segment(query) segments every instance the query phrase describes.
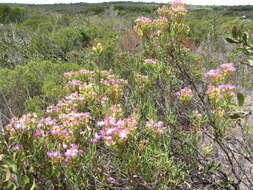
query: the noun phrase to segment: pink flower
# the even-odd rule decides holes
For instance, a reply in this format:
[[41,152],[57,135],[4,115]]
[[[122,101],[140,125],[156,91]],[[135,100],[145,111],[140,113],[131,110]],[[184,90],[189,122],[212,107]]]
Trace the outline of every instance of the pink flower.
[[127,139],[128,135],[128,131],[126,130],[121,130],[119,134],[120,138],[123,139]]
[[114,178],[110,177],[108,177],[107,180],[109,183],[115,183],[116,181]]
[[34,135],[34,137],[39,137],[45,135],[45,131],[38,129],[36,129]]
[[78,154],[78,150],[76,149],[68,149],[65,153],[64,155],[67,157],[76,157]]
[[224,85],[220,85],[217,87],[221,90],[225,90],[223,91],[230,90],[234,90],[235,88],[235,86],[230,84],[222,84]]
[[178,92],[176,92],[176,94],[181,102],[186,103],[190,102],[192,100],[193,96],[193,94],[191,88],[186,87],[182,89]]
[[156,126],[154,127],[159,127],[157,128],[164,126],[164,123],[161,121],[160,121],[154,125]]
[[208,90],[207,93],[210,94],[216,92],[232,91],[235,89],[235,86],[230,84],[225,84],[221,85],[215,86],[212,85],[208,86]]
[[155,122],[154,120],[149,120],[146,124],[147,129],[151,132],[154,133],[159,134],[164,133],[167,129],[162,121]]
[[61,156],[62,155],[58,152],[47,152],[47,155],[52,158],[60,158]]
[[110,116],[106,118],[105,121],[105,125],[108,126],[112,126],[116,124],[116,119],[113,117]]
[[94,139],[91,140],[92,143],[97,143],[98,141],[98,140],[94,138]]
[[158,60],[156,59],[145,59],[144,62],[145,65],[153,64],[157,64],[158,62]]
[[120,120],[116,122],[118,123],[115,124],[115,127],[120,128],[124,126],[125,125],[125,121],[124,120]]
[[23,146],[21,145],[17,145],[13,148],[16,150],[20,150],[23,149]]
[[213,78],[220,77],[222,74],[222,70],[220,69],[214,69],[216,70],[211,70],[206,73],[205,76],[207,78]]
[[111,136],[106,136],[108,137],[105,137],[107,143],[110,144],[114,141],[113,140]]
[[106,131],[106,135],[113,135],[114,134],[116,129],[114,128],[110,128]]
[[105,124],[105,122],[103,121],[98,121],[97,124],[97,126],[104,126]]
[[232,72],[236,71],[236,68],[235,68],[233,63],[225,63],[219,66],[223,69],[223,70]]
[[152,21],[150,18],[142,16],[138,16],[140,17],[136,17],[138,18],[134,21],[139,24],[145,24],[153,22]]

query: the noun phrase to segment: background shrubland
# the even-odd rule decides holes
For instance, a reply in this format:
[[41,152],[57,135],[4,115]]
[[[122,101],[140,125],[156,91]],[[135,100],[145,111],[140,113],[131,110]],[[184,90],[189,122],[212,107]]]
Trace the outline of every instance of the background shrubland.
[[213,6],[187,6],[177,1],[168,5],[150,3],[114,2],[113,3],[91,4],[24,5],[0,4],[0,168],[0,189],[253,189],[252,174],[253,154],[252,143],[252,91],[253,21],[252,6],[217,7]]

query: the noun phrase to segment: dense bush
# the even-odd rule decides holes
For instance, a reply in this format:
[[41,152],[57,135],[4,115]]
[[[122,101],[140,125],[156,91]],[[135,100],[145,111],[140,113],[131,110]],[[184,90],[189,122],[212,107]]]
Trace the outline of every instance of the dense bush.
[[27,19],[23,22],[22,23],[23,26],[31,28],[34,30],[36,30],[46,27],[48,28],[53,24],[52,21],[51,21],[47,19],[38,19],[30,18],[28,19]]
[[56,58],[64,60],[66,60],[66,56],[69,51],[74,50],[79,50],[84,47],[86,47],[89,43],[90,39],[83,28],[73,28],[71,27],[67,28],[68,27],[49,33],[43,34],[39,33],[32,38],[31,44],[29,48],[32,53],[34,54],[38,54],[39,57],[46,58]]
[[118,11],[120,15],[137,14],[150,14],[154,12],[155,11],[155,7],[148,7],[135,5],[131,6],[130,4],[130,6],[126,5],[115,5],[114,8],[114,10]]
[[0,7],[0,23],[9,23],[13,22],[17,23],[23,21],[26,15],[26,9],[24,8],[13,6],[12,6],[1,4]]
[[86,8],[82,8],[84,9],[80,10],[80,13],[90,15],[97,15],[105,12],[106,8],[107,9],[109,8],[106,6],[89,6]]
[[40,108],[43,109],[47,104],[53,103],[63,95],[62,92],[56,93],[57,89],[62,89],[61,84],[63,84],[64,79],[62,78],[62,74],[67,71],[71,70],[75,70],[81,67],[75,64],[62,64],[56,63],[49,61],[33,61],[24,66],[18,66],[14,69],[0,69],[0,89],[1,109],[9,118],[12,114],[19,115],[26,111],[38,111],[38,107],[35,106],[34,110],[32,108],[33,101],[37,101],[40,99],[39,103],[43,102],[43,106]]

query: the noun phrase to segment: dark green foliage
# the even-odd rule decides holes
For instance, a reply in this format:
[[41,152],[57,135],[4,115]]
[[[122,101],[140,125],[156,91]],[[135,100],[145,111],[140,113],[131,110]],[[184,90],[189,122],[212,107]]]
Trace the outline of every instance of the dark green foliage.
[[17,23],[22,21],[25,18],[26,14],[26,9],[24,8],[13,6],[6,5],[2,4],[0,4],[0,23],[9,23],[13,22]]
[[97,15],[105,12],[106,8],[107,9],[109,8],[106,6],[98,6],[94,5],[96,6],[89,6],[86,8],[81,9],[80,12],[82,14],[93,15]]
[[154,13],[154,12],[156,9],[156,7],[149,6],[127,5],[115,5],[114,8],[114,10],[118,11],[120,15],[124,15],[137,14],[149,14]]
[[74,50],[79,50],[82,48],[86,47],[89,43],[90,39],[83,28],[75,28],[67,27],[57,31],[49,33],[43,34],[38,34],[33,37],[29,48],[31,52],[35,55],[37,54],[40,57],[49,59],[50,58],[54,58],[54,59],[58,58],[62,60],[66,60],[66,56],[69,51]]
[[239,106],[243,106],[245,101],[245,98],[243,94],[241,93],[237,93],[237,97],[238,103]]

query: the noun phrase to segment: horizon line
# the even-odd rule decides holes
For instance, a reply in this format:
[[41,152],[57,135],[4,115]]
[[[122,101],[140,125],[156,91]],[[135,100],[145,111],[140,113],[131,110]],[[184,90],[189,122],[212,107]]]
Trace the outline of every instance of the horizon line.
[[[138,3],[155,4],[168,4],[169,2],[168,3],[158,2],[151,2],[137,1],[133,1],[129,0],[131,1],[112,1],[96,2],[79,2],[57,3],[58,2],[52,3],[25,3],[9,2],[0,2],[0,4],[12,4],[29,5],[58,5],[62,4],[66,5],[75,4],[96,4],[113,3],[124,3],[128,2],[133,3]],[[206,5],[201,4],[197,4],[185,3],[186,5],[203,6],[253,6],[253,4],[249,4],[239,5],[241,4],[235,5],[229,5],[219,4],[221,5],[213,4],[204,4]]]

